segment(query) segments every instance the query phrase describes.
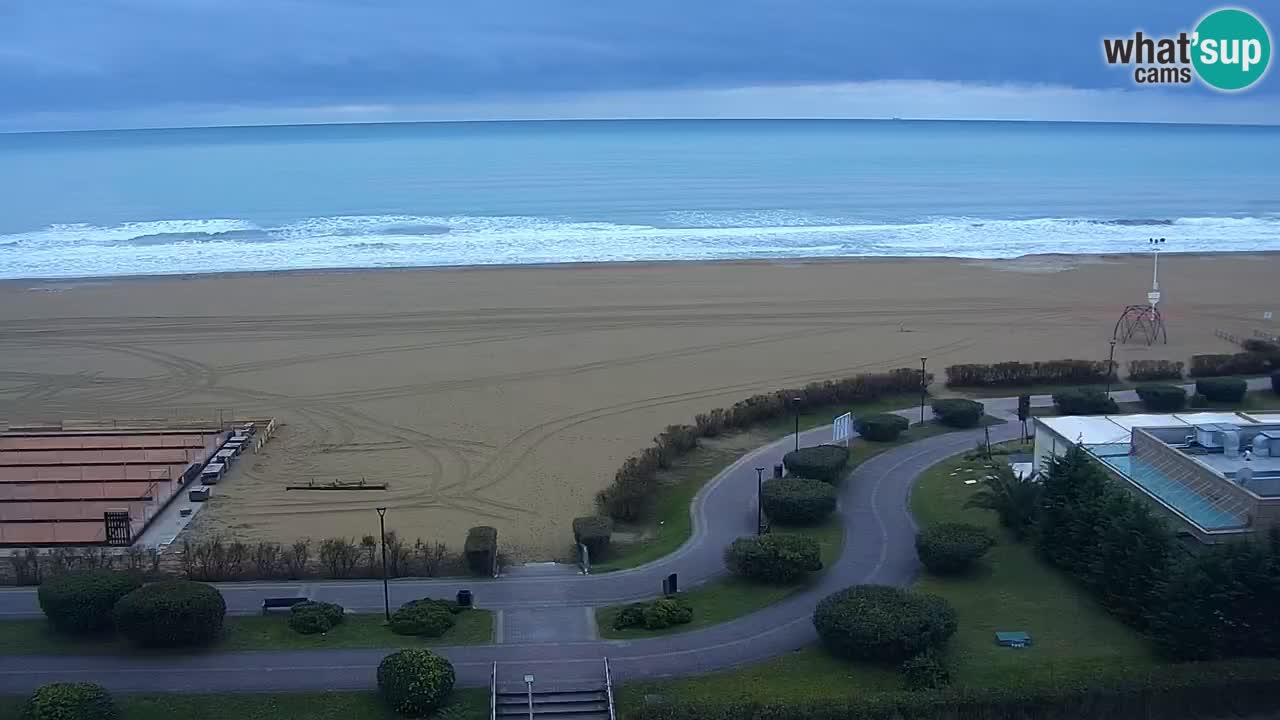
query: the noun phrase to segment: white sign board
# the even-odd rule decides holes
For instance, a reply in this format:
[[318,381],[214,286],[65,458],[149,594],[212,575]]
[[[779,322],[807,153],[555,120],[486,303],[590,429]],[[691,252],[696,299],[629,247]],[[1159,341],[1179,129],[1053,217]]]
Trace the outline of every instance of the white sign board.
[[847,442],[852,436],[852,416],[850,412],[835,418],[833,422],[833,443]]
[[1263,319],[1266,320],[1270,320],[1274,317],[1272,311],[1265,311],[1263,314]]

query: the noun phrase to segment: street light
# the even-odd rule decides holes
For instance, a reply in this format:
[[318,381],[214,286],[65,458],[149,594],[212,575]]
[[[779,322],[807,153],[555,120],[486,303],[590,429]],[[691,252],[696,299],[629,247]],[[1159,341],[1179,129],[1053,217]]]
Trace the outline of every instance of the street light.
[[920,412],[920,422],[922,425],[925,421],[925,407],[927,388],[926,357],[921,357],[921,368],[920,389],[921,393]]
[[524,675],[524,681],[527,685],[528,713],[530,720],[533,720],[534,714],[533,693],[532,688],[534,681],[534,677],[531,673]]
[[1114,358],[1116,343],[1116,339],[1113,337],[1110,341],[1110,351],[1107,372],[1107,381],[1106,394],[1109,399],[1111,396],[1112,377],[1114,376]]
[[756,467],[758,477],[757,494],[757,523],[756,525],[757,535],[761,534],[762,524],[762,475],[765,469],[764,467]]
[[384,607],[386,620],[390,623],[391,617],[389,606],[389,592],[385,532],[385,519],[386,507],[378,507],[376,510],[379,516],[381,545],[382,551],[382,574],[384,589]]
[[794,407],[795,419],[795,450],[799,451],[799,435],[800,413],[800,408],[801,398],[797,396],[792,398]]

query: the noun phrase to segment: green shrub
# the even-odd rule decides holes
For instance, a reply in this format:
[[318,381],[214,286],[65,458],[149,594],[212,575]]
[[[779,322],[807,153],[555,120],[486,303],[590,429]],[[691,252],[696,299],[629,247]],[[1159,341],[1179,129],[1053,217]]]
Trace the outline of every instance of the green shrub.
[[1272,369],[1272,356],[1258,352],[1243,352],[1232,354],[1214,354],[1196,355],[1191,358],[1190,376],[1194,378],[1240,375],[1253,375],[1264,374]]
[[309,601],[292,606],[290,616],[289,624],[292,629],[302,634],[310,634],[325,633],[342,622],[344,618],[344,609],[339,605],[330,603]]
[[850,659],[900,663],[923,652],[940,649],[957,630],[957,618],[954,610],[946,600],[938,596],[881,585],[857,585],[833,594],[820,601],[813,617],[813,623],[824,645],[834,654]]
[[1128,373],[1129,378],[1134,381],[1143,382],[1162,380],[1181,380],[1183,376],[1184,363],[1180,361],[1158,360],[1133,360],[1129,362]]
[[925,652],[908,659],[902,665],[905,686],[909,690],[914,691],[940,689],[950,684],[950,674],[945,664],[937,652]]
[[811,525],[821,522],[835,510],[837,502],[837,495],[833,486],[823,481],[798,478],[782,478],[767,480],[763,485],[761,502],[764,513],[773,521],[789,525]]
[[1243,378],[1204,378],[1196,381],[1196,392],[1202,395],[1210,401],[1237,403],[1243,401],[1247,392],[1247,383]]
[[890,442],[896,440],[900,434],[908,429],[910,423],[907,419],[900,416],[888,413],[882,413],[857,418],[854,423],[855,428],[860,436],[869,441],[882,442]]
[[932,409],[936,418],[941,424],[955,428],[969,428],[976,427],[983,417],[985,410],[983,403],[966,399],[952,398],[933,400]]
[[118,720],[120,714],[111,696],[102,686],[92,683],[51,683],[38,688],[30,697],[26,704],[26,720]]
[[610,518],[599,516],[586,516],[573,519],[572,526],[575,543],[586,546],[590,557],[593,561],[603,557],[608,548],[613,530],[613,523]]
[[393,613],[389,627],[396,634],[415,636],[439,637],[455,625],[454,614],[444,602],[430,599],[412,601],[403,605]]
[[995,538],[986,528],[966,523],[943,523],[927,528],[916,536],[916,547],[920,560],[930,572],[939,575],[951,575],[964,573],[995,544]]
[[630,628],[644,628],[652,630],[664,629],[671,626],[690,623],[693,618],[693,609],[681,595],[674,595],[647,602],[633,603],[623,607],[614,618],[612,625],[615,630],[622,630]]
[[1145,409],[1154,412],[1174,412],[1184,409],[1187,403],[1187,394],[1183,387],[1175,385],[1144,385],[1135,389]]
[[87,570],[56,575],[46,580],[39,586],[37,594],[39,605],[51,624],[60,631],[79,634],[98,632],[112,628],[113,620],[112,611],[116,602],[122,597],[137,589],[141,584],[137,578],[127,573],[107,570]]
[[1056,393],[1052,397],[1055,406],[1060,415],[1080,415],[1113,414],[1118,413],[1118,407],[1114,400],[1102,391],[1092,388],[1077,388]]
[[726,552],[726,563],[734,573],[758,581],[773,583],[789,583],[800,579],[808,573],[822,569],[819,546],[814,539],[806,536],[778,533],[772,533],[767,535],[739,538],[732,543]]
[[790,476],[834,482],[841,478],[842,471],[848,461],[849,453],[847,448],[834,445],[819,445],[788,452],[782,460]]
[[216,588],[202,583],[182,580],[168,580],[146,585],[133,591],[119,600],[114,609],[114,618],[117,629],[134,644],[141,647],[171,648],[204,645],[213,641],[221,635],[226,609],[224,598]]
[[648,603],[642,602],[627,604],[620,610],[613,620],[612,625],[615,630],[621,630],[633,627],[643,627],[644,623],[644,613],[648,606]]
[[492,575],[497,555],[497,528],[486,526],[477,526],[470,529],[465,540],[464,553],[469,568],[474,575]]
[[1055,361],[1031,362],[1006,362],[991,364],[963,364],[946,367],[947,385],[951,387],[1006,387],[1045,384],[1076,384],[1105,382],[1113,372],[1106,361],[1064,359]]
[[387,655],[378,666],[377,683],[381,696],[394,713],[408,717],[423,717],[429,715],[445,703],[454,686],[455,674],[452,664],[444,658],[424,649],[404,649]]

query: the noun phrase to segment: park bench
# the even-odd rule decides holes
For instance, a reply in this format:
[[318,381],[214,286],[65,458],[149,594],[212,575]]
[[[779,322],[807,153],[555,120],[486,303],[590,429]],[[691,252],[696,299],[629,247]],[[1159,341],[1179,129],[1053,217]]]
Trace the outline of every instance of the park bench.
[[267,611],[271,609],[288,608],[292,608],[293,606],[307,601],[306,597],[269,597],[263,599],[263,612]]

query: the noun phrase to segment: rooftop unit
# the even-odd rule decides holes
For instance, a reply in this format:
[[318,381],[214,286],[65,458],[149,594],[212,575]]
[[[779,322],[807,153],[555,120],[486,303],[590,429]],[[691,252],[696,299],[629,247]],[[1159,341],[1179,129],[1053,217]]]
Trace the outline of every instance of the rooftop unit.
[[1225,450],[1234,441],[1234,448],[1238,452],[1240,426],[1222,423],[1224,424],[1203,424],[1194,426],[1194,438],[1197,445],[1211,450],[1220,449]]
[[1258,457],[1280,457],[1280,431],[1268,431],[1261,431],[1254,436],[1252,447],[1253,454]]

